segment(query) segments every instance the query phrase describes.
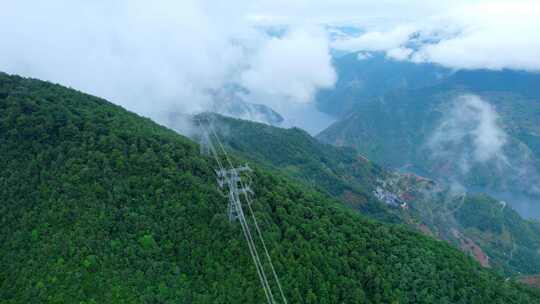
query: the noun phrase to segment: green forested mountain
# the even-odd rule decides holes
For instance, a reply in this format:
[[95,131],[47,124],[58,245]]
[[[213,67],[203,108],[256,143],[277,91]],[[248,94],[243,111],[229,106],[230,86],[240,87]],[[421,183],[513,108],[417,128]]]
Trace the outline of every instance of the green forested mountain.
[[331,115],[342,118],[348,115],[357,105],[374,97],[380,96],[397,89],[414,89],[437,84],[452,74],[452,70],[430,63],[416,63],[388,58],[384,52],[368,52],[366,53],[350,53],[334,58],[333,63],[339,79],[333,88],[323,89],[317,93],[317,104],[320,110]]
[[[474,88],[444,85],[412,90],[400,90],[360,103],[348,116],[332,125],[317,136],[321,141],[339,146],[353,147],[374,161],[394,169],[403,168],[407,171],[438,179],[455,179],[472,191],[486,192],[510,203],[520,211],[527,212],[527,216],[540,218],[540,210],[532,203],[540,201],[540,122],[537,118],[540,114],[540,99],[508,91],[493,91],[490,86]],[[482,162],[471,159],[482,153],[484,148],[488,151],[498,150],[493,161]],[[469,105],[462,97],[471,93],[484,101]],[[484,145],[479,148],[479,142]]]
[[540,274],[540,222],[533,220],[523,220],[517,212],[507,206],[503,206],[497,201],[485,195],[476,195],[468,198],[461,208],[457,209],[453,216],[461,225],[464,236],[473,240],[483,249],[489,258],[490,267],[502,269],[508,274]]
[[434,86],[449,88],[465,88],[470,91],[510,92],[534,99],[540,99],[540,74],[513,70],[455,70],[431,63],[421,63],[392,59],[383,52],[356,52],[334,57],[333,64],[338,75],[338,80],[334,87],[319,91],[317,95],[317,104],[320,110],[339,118],[343,118],[350,114],[357,106],[375,97],[380,97],[396,90],[414,90]]
[[[336,147],[321,143],[302,130],[278,128],[263,124],[211,114],[197,116],[198,121],[211,122],[228,148],[243,156],[268,168],[326,192],[369,217],[388,222],[405,224],[410,227],[451,243],[474,256],[486,266],[497,270],[509,276],[540,273],[540,222],[532,220],[525,220],[511,208],[488,196],[468,193],[463,198],[460,193],[453,193],[443,185],[412,175],[389,172],[359,155],[353,149]],[[379,199],[374,193],[378,188],[386,198]],[[403,203],[408,204],[406,209],[398,207]],[[394,202],[395,197],[400,203]]]
[[497,200],[487,195],[461,192],[457,192],[450,187],[410,174],[394,174],[385,180],[384,190],[402,199],[409,204],[407,210],[401,213],[405,222],[436,238],[447,240],[459,248],[473,256],[486,267],[490,267],[503,273],[507,276],[514,276],[522,274],[540,274],[540,222],[523,218],[505,202]]
[[[225,215],[226,199],[216,190],[213,160],[200,155],[197,145],[176,133],[100,99],[50,83],[0,74],[0,241],[0,303],[261,303],[263,296],[237,223],[229,223]],[[262,169],[255,169],[253,187],[257,195],[254,206],[286,294],[290,303],[532,303],[540,301],[539,292],[500,277],[449,245],[399,227],[374,222],[348,210],[327,196]]]
[[389,174],[379,166],[365,158],[359,156],[354,149],[337,147],[319,142],[305,131],[297,128],[286,129],[255,122],[227,117],[211,113],[205,113],[194,117],[199,121],[211,123],[227,147],[244,158],[253,161],[277,173],[281,173],[300,181],[307,185],[318,189],[345,202],[350,206],[372,217],[388,222],[400,222],[399,218],[390,209],[375,198],[372,193],[377,185],[377,179],[384,179]]
[[[540,74],[509,70],[463,70],[453,71],[430,63],[420,64],[394,60],[379,53],[369,53],[358,58],[358,54],[354,53],[334,59],[339,78],[335,88],[320,91],[318,98],[319,108],[323,111],[338,116],[340,120],[319,134],[318,138],[324,142],[340,146],[354,147],[371,160],[394,169],[402,168],[432,178],[457,180],[471,190],[488,192],[500,199],[508,201],[521,212],[540,219],[540,209],[534,206],[540,199],[540,114]],[[477,153],[466,132],[473,135],[481,129],[471,131],[467,125],[476,120],[488,121],[492,115],[475,106],[471,111],[460,107],[455,98],[464,94],[473,94],[485,100],[483,107],[492,107],[498,116],[497,122],[506,134],[503,150],[504,156],[498,164],[463,164],[463,160]],[[438,139],[443,141],[439,151],[432,151],[430,146],[437,130],[445,128]],[[484,128],[483,141],[497,143],[499,135]],[[450,113],[456,113],[463,118],[449,117]],[[469,167],[466,173],[460,172],[463,167]]]

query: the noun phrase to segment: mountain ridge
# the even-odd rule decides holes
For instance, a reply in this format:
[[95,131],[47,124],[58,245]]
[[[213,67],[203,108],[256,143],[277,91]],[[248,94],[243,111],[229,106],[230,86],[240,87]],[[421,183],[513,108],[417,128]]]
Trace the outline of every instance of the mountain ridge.
[[[212,160],[201,156],[197,145],[172,131],[98,98],[45,82],[0,74],[0,197],[5,202],[1,206],[0,240],[3,244],[0,256],[0,300],[9,303],[40,301],[92,303],[107,302],[141,303],[158,302],[214,303],[221,301],[232,303],[253,303],[263,299],[237,226],[230,224],[224,214],[226,200],[218,192],[215,185]],[[442,303],[462,302],[527,303],[540,299],[538,292],[512,281],[508,282],[448,245],[395,226],[380,224],[353,213],[325,195],[256,167],[253,187],[257,195],[254,207],[263,224],[264,235],[272,245],[271,253],[290,303],[427,302],[438,301]]]
[[353,149],[336,147],[319,142],[304,131],[297,129],[283,129],[257,123],[224,117],[216,114],[203,114],[205,121],[210,121],[228,149],[268,168],[316,188],[338,199],[348,206],[367,216],[384,222],[401,224],[439,239],[447,241],[466,252],[470,253],[486,266],[490,266],[510,277],[520,273],[534,274],[540,271],[540,256],[537,252],[540,248],[540,223],[521,218],[512,208],[482,193],[468,193],[461,189],[454,189],[449,185],[412,174],[405,174],[385,169],[357,154]]

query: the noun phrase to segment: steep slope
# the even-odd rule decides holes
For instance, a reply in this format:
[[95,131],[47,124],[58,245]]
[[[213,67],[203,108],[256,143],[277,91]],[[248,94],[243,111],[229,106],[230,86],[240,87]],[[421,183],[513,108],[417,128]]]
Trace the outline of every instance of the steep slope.
[[302,130],[277,128],[263,124],[228,118],[213,114],[205,114],[197,116],[197,121],[211,122],[228,148],[245,157],[266,167],[317,188],[331,195],[365,215],[382,221],[402,223],[435,237],[449,242],[474,256],[486,266],[491,267],[509,276],[521,273],[533,274],[540,272],[540,223],[522,219],[510,206],[504,206],[498,201],[485,195],[476,195],[454,190],[440,183],[413,175],[396,173],[385,170],[361,156],[349,148],[340,148],[321,143]]
[[535,274],[540,273],[540,221],[524,219],[514,210],[504,202],[496,200],[484,194],[472,194],[411,174],[400,174],[394,173],[392,177],[386,179],[382,188],[384,192],[400,199],[408,205],[403,215],[404,221],[426,233],[440,239],[446,240],[473,256],[483,265],[500,271],[507,276],[514,276],[522,274]]
[[539,256],[540,246],[540,221],[525,221],[514,210],[487,196],[475,196],[468,199],[462,207],[456,210],[455,217],[462,227],[464,235],[474,240],[486,253],[490,260],[492,267],[498,267],[504,269],[508,273],[516,274],[516,269],[522,274],[535,274],[540,273],[540,260]]
[[369,216],[389,222],[400,221],[387,206],[376,199],[372,194],[377,184],[377,179],[383,179],[388,175],[385,170],[363,157],[357,155],[355,150],[348,148],[340,148],[321,143],[303,130],[297,128],[285,129],[239,119],[234,119],[210,113],[206,113],[194,117],[198,121],[211,122],[227,147],[245,158],[256,162],[277,173],[284,174],[320,190],[345,202],[350,206],[361,211]]
[[345,118],[331,126],[316,137],[322,141],[339,146],[353,146],[369,158],[394,169],[401,169],[437,179],[449,179],[460,182],[471,191],[487,192],[502,200],[506,200],[524,215],[540,217],[540,210],[530,203],[540,200],[540,151],[539,147],[540,139],[540,100],[507,91],[477,90],[466,87],[456,87],[447,84],[438,86],[414,90],[395,91],[359,104],[356,109]]
[[[62,303],[261,303],[263,298],[237,224],[228,222],[225,213],[226,199],[216,190],[211,160],[200,156],[196,145],[182,136],[100,99],[49,83],[0,74],[0,226],[0,302],[7,303],[53,302]],[[307,188],[261,170],[256,170],[253,177],[257,199],[254,205],[290,303],[505,303],[532,303],[540,301],[539,293],[520,284],[504,280],[448,245],[397,227],[375,223],[339,207],[337,202]]]

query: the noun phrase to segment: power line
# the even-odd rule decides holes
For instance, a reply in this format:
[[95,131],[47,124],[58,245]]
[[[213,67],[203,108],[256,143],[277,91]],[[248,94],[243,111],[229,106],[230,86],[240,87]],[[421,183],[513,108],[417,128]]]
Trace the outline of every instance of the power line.
[[218,177],[223,179],[222,184],[227,185],[229,189],[229,203],[236,212],[236,217],[230,217],[231,220],[238,219],[242,228],[256,267],[260,275],[261,283],[265,292],[270,299],[269,303],[275,303],[271,289],[254,241],[243,211],[240,200],[240,193],[246,193],[247,189],[238,186],[240,180],[239,171],[248,170],[250,167],[241,167],[237,168],[225,169],[221,171],[218,171]]
[[[252,208],[252,196],[253,192],[249,186],[245,184],[240,175],[240,173],[252,171],[247,165],[239,167],[235,167],[232,162],[211,121],[208,118],[208,130],[203,122],[197,119],[203,132],[201,140],[201,144],[206,145],[216,160],[219,168],[216,172],[218,179],[218,184],[220,188],[228,188],[229,192],[228,196],[229,200],[228,211],[230,221],[239,220],[245,238],[248,244],[249,251],[255,266],[268,303],[272,304],[276,303],[270,284],[247,221],[242,206],[240,198],[241,194],[244,195],[248,208],[248,212],[251,216],[254,225],[256,229],[256,235],[263,247],[264,255],[270,267],[273,278],[276,282],[282,302],[288,304],[284,294],[282,286],[276,272],[254,212]],[[212,134],[216,141],[229,166],[226,170],[220,160],[219,154],[212,142],[211,138]]]
[[[259,238],[264,247],[266,254],[267,259],[270,264],[274,274],[275,272],[273,265],[265,245],[264,240],[261,233],[256,221],[253,211],[251,207],[249,193],[246,189],[247,189],[243,183],[238,174],[238,183],[239,181],[243,190],[242,192],[246,197],[251,215],[257,228]],[[219,137],[212,124],[210,124],[209,127],[215,138],[224,155],[232,170],[237,174],[237,169],[233,165]],[[268,283],[266,275],[262,263],[261,264],[262,272],[264,280],[265,281],[273,303],[274,303],[273,294]],[[248,229],[248,233],[251,239],[251,234],[247,225],[247,222],[244,216],[243,211],[239,203],[239,209],[241,213],[240,221],[245,222]],[[280,287],[281,291],[281,285],[276,274],[275,279]],[[258,259],[258,255],[257,251],[255,251],[257,259]],[[286,304],[287,302],[285,299],[284,301]]]
[[275,270],[274,266],[272,262],[267,248],[258,224],[255,216],[251,206],[251,198],[246,193],[246,199],[248,203],[247,204],[253,219],[254,223],[255,226],[259,236],[265,252],[265,254],[268,260],[275,280],[276,280],[281,297],[284,303],[287,304],[287,301],[285,296],[279,279]]
[[[242,217],[243,214],[239,200],[237,185],[237,181],[239,178],[237,171],[232,168],[230,170],[226,170],[223,166],[219,158],[218,154],[209,137],[208,131],[204,129],[202,137],[209,140],[207,142],[209,149],[217,162],[219,169],[215,171],[218,178],[218,184],[220,188],[229,187],[229,192],[228,196],[229,202],[228,208],[229,218],[231,221],[240,216],[240,222],[243,233],[248,245],[249,252],[255,265],[257,273],[268,303],[270,304],[274,304],[273,296],[271,291],[263,268],[257,253],[256,248],[244,216]],[[199,125],[203,128],[205,128],[203,123],[199,121]],[[230,172],[234,176],[228,176]]]

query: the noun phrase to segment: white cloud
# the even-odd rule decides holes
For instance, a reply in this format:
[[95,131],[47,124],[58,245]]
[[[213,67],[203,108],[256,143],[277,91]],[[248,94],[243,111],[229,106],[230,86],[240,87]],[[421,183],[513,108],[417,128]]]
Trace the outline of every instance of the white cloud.
[[359,52],[357,55],[357,60],[359,60],[359,61],[371,58],[373,55],[371,53],[367,52]]
[[[401,23],[397,21],[371,24],[362,35],[337,39],[332,45],[335,49],[349,51],[386,51],[390,57],[400,60],[411,60],[415,62],[431,62],[458,69],[501,69],[505,68],[532,71],[540,71],[540,20],[540,2],[533,0],[497,0],[495,1],[480,1],[458,2],[444,9],[435,10],[425,15],[418,14],[416,20],[411,19]],[[409,50],[414,50],[409,54],[404,54]]]
[[413,50],[408,48],[400,47],[396,47],[398,48],[391,49],[386,52],[386,54],[387,56],[396,60],[400,60],[400,61],[409,59],[411,54],[413,53]]
[[357,37],[352,38],[348,37],[336,40],[331,44],[334,49],[345,51],[385,51],[391,49],[397,48],[409,40],[410,35],[415,32],[415,28],[411,26],[400,26],[388,31],[371,31],[363,34]]
[[[354,0],[260,0],[256,1],[164,0],[149,2],[140,0],[92,1],[54,0],[48,1],[3,1],[0,17],[0,70],[58,82],[105,98],[164,123],[171,111],[191,112],[207,108],[210,103],[208,91],[217,89],[230,82],[242,83],[252,90],[250,102],[261,102],[287,110],[286,103],[311,101],[314,93],[320,88],[332,86],[335,78],[328,53],[328,39],[326,34],[314,29],[329,25],[360,26],[364,34],[344,39],[339,34],[331,47],[344,50],[386,51],[389,57],[401,60],[428,61],[459,68],[513,68],[531,70],[540,70],[539,3],[531,0],[514,1],[460,0],[455,1],[385,0],[380,1]],[[264,32],[264,26],[282,26],[285,36],[271,37]]]
[[483,164],[490,163],[500,167],[508,164],[507,158],[504,151],[508,136],[499,123],[499,117],[495,109],[486,101],[475,95],[462,95],[455,99],[450,105],[451,107],[445,115],[443,119],[435,130],[428,142],[428,147],[434,160],[450,163],[458,163],[462,174],[466,175],[475,164]]
[[483,68],[492,69],[501,69],[505,68],[535,71],[540,71],[540,17],[540,3],[536,1],[496,2],[465,6],[452,11],[448,17],[454,23],[462,26],[461,34],[444,39],[437,43],[423,45],[413,58],[417,61],[435,62],[449,67],[471,69]]
[[60,1],[37,2],[33,1],[17,1],[3,6],[0,16],[0,35],[2,39],[0,50],[0,70],[54,81],[107,98],[137,112],[163,121],[165,113],[172,110],[193,111],[204,107],[207,98],[202,92],[207,89],[221,86],[234,67],[242,60],[242,49],[229,41],[231,36],[237,34],[251,34],[247,31],[241,33],[232,22],[226,33],[219,30],[221,26],[210,18],[204,5],[196,1],[183,1],[181,5],[176,5],[174,1],[161,1],[162,5],[149,5],[144,1],[96,1],[92,2]]
[[2,3],[0,17],[0,71],[53,81],[106,98],[131,110],[167,124],[171,112],[194,112],[207,109],[212,104],[209,92],[232,82],[244,82],[251,89],[267,93],[291,96],[290,101],[308,102],[317,88],[332,85],[335,78],[328,53],[328,42],[325,35],[298,29],[282,38],[272,38],[247,18],[248,1],[238,0],[224,3],[204,0],[163,0],[150,3],[142,0],[121,0],[117,1],[99,0],[89,2],[65,0],[37,1],[22,0]]
[[[481,190],[494,196],[511,202],[513,206],[520,210],[522,215],[529,217],[537,209],[535,200],[530,198],[537,198],[540,193],[540,178],[534,154],[525,144],[511,137],[506,133],[496,109],[487,100],[475,95],[462,95],[453,100],[442,111],[444,115],[425,144],[429,155],[428,162],[432,162],[433,173],[441,179],[457,184],[466,183],[488,182],[488,184],[476,184],[476,191]],[[486,174],[493,174],[497,179],[489,178]]]
[[273,38],[264,42],[257,53],[250,62],[249,68],[241,76],[241,83],[255,95],[271,95],[281,100],[305,103],[311,101],[317,89],[332,87],[336,80],[336,75],[331,62],[326,34],[320,30],[312,29],[295,29],[278,38]]
[[249,18],[268,24],[283,24],[287,25],[296,24],[334,24],[349,25],[353,24],[363,27],[379,26],[383,23],[385,28],[391,28],[397,25],[415,21],[420,17],[427,16],[446,11],[460,3],[468,3],[475,0],[440,0],[436,1],[414,0],[381,0],[377,1],[367,0],[335,0],[331,1],[325,0],[259,0],[250,2],[250,6],[247,10]]

